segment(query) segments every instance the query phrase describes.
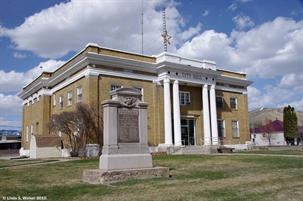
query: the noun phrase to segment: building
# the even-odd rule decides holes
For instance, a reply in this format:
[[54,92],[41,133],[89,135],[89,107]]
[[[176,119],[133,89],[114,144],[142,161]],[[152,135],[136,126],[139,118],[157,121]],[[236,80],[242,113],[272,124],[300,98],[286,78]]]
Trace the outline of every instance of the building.
[[[301,141],[303,130],[303,126],[298,126],[298,134],[299,134],[298,138],[296,138],[291,142],[286,142],[284,135],[284,123],[281,121],[277,119],[278,120],[273,121],[268,125],[271,129],[266,128],[266,126],[267,125],[256,128],[252,128],[250,129],[251,137],[251,142],[253,145],[260,146],[283,146],[291,144],[294,145],[298,145]],[[269,141],[264,134],[265,134],[267,130],[268,130],[272,131],[271,135],[271,142],[269,145]]]
[[197,60],[183,57],[167,52],[152,56],[143,55],[101,47],[90,43],[81,51],[54,72],[43,72],[40,76],[23,88],[18,96],[23,99],[22,146],[27,151],[30,146],[30,135],[51,134],[46,125],[54,114],[75,109],[77,103],[101,102],[110,98],[109,91],[124,87],[130,87],[141,91],[143,95],[143,101],[149,103],[148,110],[148,138],[149,146],[154,147],[160,146],[183,145],[187,146],[216,144],[224,142],[242,144],[250,140],[248,112],[247,88],[252,82],[246,79],[246,75],[216,68],[216,62],[205,60]]
[[15,150],[13,149],[17,150],[21,148],[21,136],[16,136],[14,135],[10,136],[4,135],[0,133],[0,154],[3,153],[8,152],[6,151],[2,151],[5,150]]
[[[257,128],[252,128],[251,131],[251,141],[253,145],[260,146],[283,146],[287,145],[287,144],[284,137],[284,126],[283,122],[279,120],[275,120],[275,121],[270,122],[270,124]],[[267,135],[269,135],[269,137],[266,136],[266,132],[270,131],[268,132],[271,132]],[[269,138],[271,142],[269,143]]]

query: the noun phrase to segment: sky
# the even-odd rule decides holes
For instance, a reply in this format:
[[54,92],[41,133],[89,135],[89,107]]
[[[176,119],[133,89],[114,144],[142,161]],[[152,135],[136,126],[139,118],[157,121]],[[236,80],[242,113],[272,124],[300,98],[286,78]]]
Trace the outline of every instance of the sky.
[[[217,62],[217,68],[239,72],[244,72],[253,83],[248,89],[249,110],[265,107],[271,108],[282,107],[290,105],[297,111],[303,111],[303,0],[200,0],[196,1],[186,0],[66,0],[0,0],[0,129],[21,129],[22,115],[22,100],[16,95],[21,91],[23,86],[27,85],[44,71],[53,71],[81,50],[89,43],[96,43],[100,46],[142,54],[149,55],[156,55],[164,51],[162,34],[163,32],[162,5],[165,5],[166,27],[171,43],[168,47],[168,51],[182,56],[201,60],[205,59]],[[142,38],[142,21],[143,23],[143,41]]]

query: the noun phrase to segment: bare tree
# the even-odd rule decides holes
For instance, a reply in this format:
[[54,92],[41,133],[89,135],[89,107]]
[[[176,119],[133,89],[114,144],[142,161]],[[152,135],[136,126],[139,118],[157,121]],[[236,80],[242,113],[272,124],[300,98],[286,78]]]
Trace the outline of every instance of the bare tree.
[[98,103],[92,102],[94,103],[88,104],[78,104],[77,107],[76,112],[79,120],[80,118],[81,120],[83,125],[82,126],[82,133],[86,136],[85,141],[86,144],[93,143],[97,143],[99,146],[99,155],[101,155],[101,151],[103,144],[103,114],[102,109],[98,109]]
[[263,125],[260,129],[262,134],[261,139],[266,140],[269,142],[269,146],[271,146],[271,142],[277,138],[277,132],[270,119],[266,118],[265,121],[265,125]]
[[52,133],[53,132],[61,132],[67,138],[63,137],[63,141],[67,140],[68,141],[63,144],[69,145],[68,146],[72,149],[71,156],[78,156],[79,150],[83,145],[85,136],[81,134],[81,124],[77,117],[76,112],[72,111],[67,112],[67,111],[61,112],[63,113],[52,115],[52,119],[48,125]]
[[60,132],[67,137],[63,137],[63,141],[72,149],[71,156],[78,156],[80,148],[81,149],[85,150],[85,145],[91,143],[95,143],[99,144],[99,155],[101,155],[101,150],[103,143],[103,119],[102,110],[100,111],[97,103],[91,103],[90,105],[81,103],[77,105],[76,111],[68,111],[70,112],[65,111],[58,114],[53,115],[51,120],[48,126],[52,132]]

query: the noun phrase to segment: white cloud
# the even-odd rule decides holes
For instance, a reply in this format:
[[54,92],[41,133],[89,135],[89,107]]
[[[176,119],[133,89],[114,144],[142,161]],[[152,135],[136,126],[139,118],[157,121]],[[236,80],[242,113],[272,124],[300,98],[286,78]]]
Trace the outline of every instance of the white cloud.
[[290,87],[298,85],[303,86],[303,73],[297,73],[299,74],[292,73],[290,74],[288,74],[282,77],[281,81],[279,85],[279,86],[284,87]]
[[[187,41],[181,48],[177,50],[177,53],[184,56],[192,58],[201,59],[206,59],[216,61],[218,65],[219,64],[219,68],[223,68],[223,63],[229,60],[230,55],[233,50],[229,45],[231,41],[225,33],[218,33],[213,30],[208,30],[199,35],[194,37],[191,41]],[[220,56],[218,56],[219,51],[220,52]]]
[[26,54],[21,54],[16,52],[12,55],[16,58],[26,58],[27,57]]
[[207,16],[209,13],[208,9],[207,11],[206,9],[202,15],[203,16]]
[[[25,72],[18,72],[14,71],[6,72],[2,70],[0,70],[0,92],[12,92],[21,91],[23,86],[27,85],[42,73],[42,71],[48,71],[52,72],[64,63],[64,61],[48,60],[49,61],[39,63],[39,65],[35,67],[24,73]],[[40,68],[41,65],[44,68]]]
[[187,40],[191,37],[200,33],[198,32],[201,30],[202,24],[199,23],[196,27],[191,27],[187,30],[184,31],[178,34],[177,37],[181,39],[182,41],[186,41]]
[[[21,119],[22,109],[22,100],[18,97],[15,95],[5,95],[1,93],[0,94],[0,112],[1,122],[4,121],[8,121],[3,118],[5,116],[11,117],[18,116],[20,116]],[[2,125],[5,123],[0,123]]]
[[274,20],[253,28],[248,31],[239,31],[233,30],[230,36],[229,36],[224,33],[219,33],[213,30],[207,30],[200,34],[194,37],[189,41],[185,42],[176,52],[180,55],[198,59],[209,59],[217,62],[218,68],[244,72],[250,77],[257,76],[261,78],[273,78],[277,76],[283,76],[292,73],[302,73],[302,68],[303,58],[301,54],[303,46],[302,39],[303,27],[303,21],[297,22],[291,19],[279,17]]
[[241,30],[247,27],[253,27],[255,25],[253,21],[251,20],[249,16],[247,16],[242,13],[240,13],[240,14],[236,16],[233,18],[232,18],[233,20],[236,24],[237,28],[239,28]]
[[[96,1],[72,0],[72,1],[54,6],[26,18],[23,24],[13,29],[8,29],[4,27],[0,27],[2,35],[10,38],[16,50],[24,50],[31,51],[41,57],[48,58],[59,58],[71,51],[79,51],[89,42],[93,42],[106,47],[124,47],[128,46],[130,51],[141,52],[141,20],[142,6],[141,1]],[[156,46],[145,53],[154,54],[158,47],[162,42],[160,36],[162,32],[162,12],[159,6],[163,0],[158,1],[144,1],[143,7],[144,9],[144,28],[145,46],[152,45]],[[171,35],[175,35],[180,32],[179,27],[184,26],[185,22],[176,8],[177,3],[173,2],[168,2],[166,10],[167,29]],[[176,40],[174,44],[179,43]]]
[[299,100],[291,102],[278,105],[278,107],[285,107],[289,105],[292,107],[294,107],[296,111],[303,111],[303,99]]
[[0,128],[6,130],[6,129],[9,130],[13,129],[14,130],[21,130],[22,126],[22,121],[20,120],[10,120],[0,116]]
[[275,86],[269,85],[265,85],[262,92],[258,89],[254,87],[248,87],[248,91],[249,107],[250,111],[252,109],[263,107],[280,107],[280,103],[283,102],[291,100],[295,98],[296,98],[296,94],[292,90],[281,88]]
[[303,83],[299,83],[301,84],[299,86],[295,86],[293,89],[293,91],[297,94],[303,94]]
[[228,7],[228,11],[229,10],[233,11],[237,9],[237,3],[233,3]]

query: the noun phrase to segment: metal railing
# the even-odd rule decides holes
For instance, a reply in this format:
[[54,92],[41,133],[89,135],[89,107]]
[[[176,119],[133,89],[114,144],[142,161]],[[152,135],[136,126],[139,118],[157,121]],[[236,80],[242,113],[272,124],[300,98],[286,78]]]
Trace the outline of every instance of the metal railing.
[[230,145],[241,144],[240,140],[239,139],[235,139],[229,140],[231,139],[226,139],[219,137],[211,137],[204,139],[200,139],[200,145]]
[[179,143],[180,142],[181,142],[181,146],[185,146],[185,140],[180,140],[182,141],[174,142],[176,143],[173,145],[177,146],[175,145]]

